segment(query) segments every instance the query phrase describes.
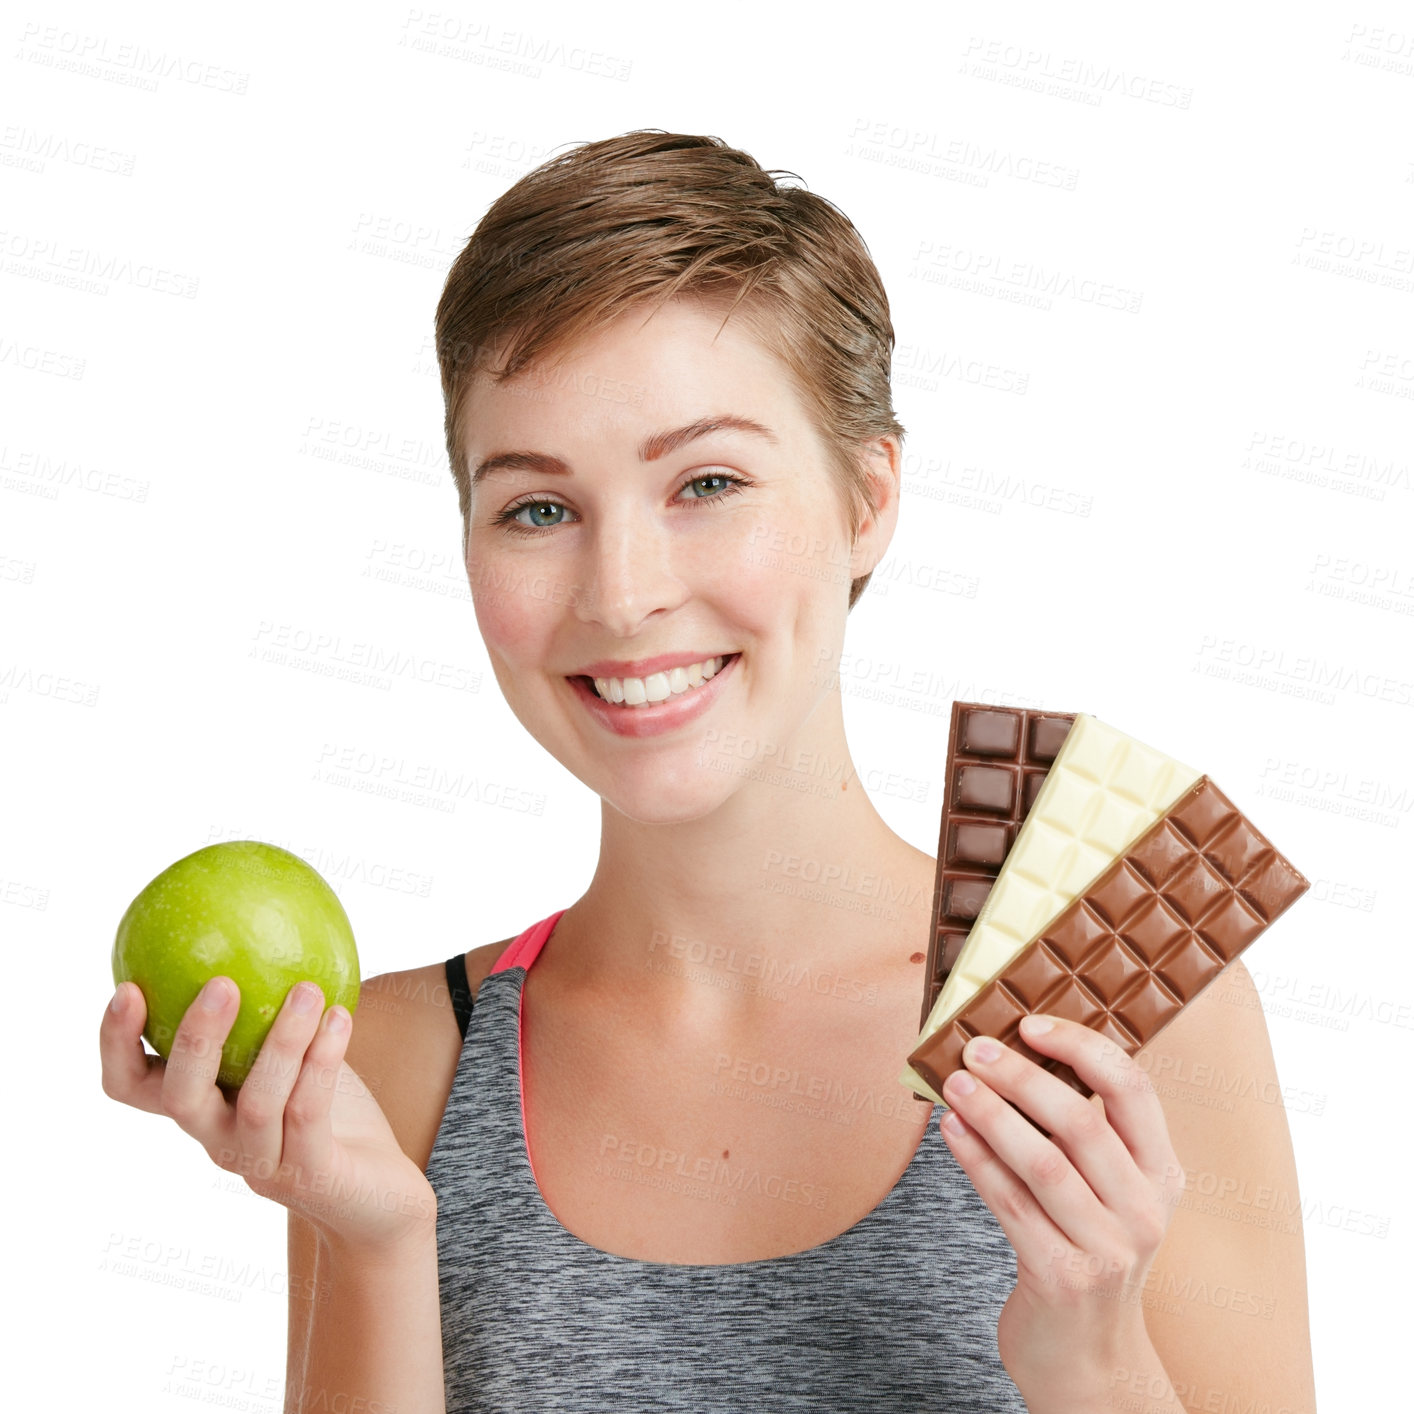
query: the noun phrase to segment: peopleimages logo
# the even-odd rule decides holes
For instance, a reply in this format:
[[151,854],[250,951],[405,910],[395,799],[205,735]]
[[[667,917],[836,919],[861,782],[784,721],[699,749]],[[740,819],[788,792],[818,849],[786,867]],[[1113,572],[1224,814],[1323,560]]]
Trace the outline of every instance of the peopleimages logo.
[[1079,56],[1058,56],[1043,48],[971,35],[964,50],[961,72],[972,77],[988,79],[1061,97],[1077,97],[1097,106],[1105,96],[1116,95],[1167,107],[1189,109],[1192,99],[1193,89],[1107,64],[1100,65]]
[[600,1160],[609,1162],[610,1170],[605,1176],[621,1177],[628,1176],[611,1170],[618,1166],[710,1185],[723,1192],[739,1196],[769,1197],[819,1209],[824,1207],[830,1190],[821,1185],[732,1163],[716,1155],[695,1155],[612,1134],[605,1134],[599,1147]]
[[1209,675],[1225,677],[1244,685],[1267,687],[1301,697],[1297,687],[1324,694],[1331,703],[1335,692],[1345,692],[1403,707],[1414,706],[1414,681],[1395,678],[1383,673],[1364,671],[1372,665],[1349,665],[1310,655],[1288,655],[1284,649],[1206,634],[1199,648],[1195,667],[1206,665],[1221,670]]
[[28,20],[22,31],[17,56],[42,65],[120,83],[147,91],[156,91],[159,80],[175,79],[186,84],[238,96],[246,94],[250,73],[194,59],[180,53],[150,49],[143,45],[113,40],[109,37]]
[[259,661],[309,669],[319,664],[332,676],[341,676],[341,669],[373,686],[388,686],[395,679],[474,693],[480,690],[481,674],[461,664],[450,663],[361,640],[345,641],[340,634],[262,619],[253,636],[249,655]]
[[78,284],[88,292],[107,295],[112,282],[155,293],[190,299],[197,297],[200,281],[198,277],[150,263],[67,243],[58,238],[38,237],[15,231],[0,231],[0,257],[5,258],[5,272],[38,279],[45,283]]
[[876,119],[856,118],[845,154],[885,165],[961,181],[967,185],[985,187],[992,175],[1068,191],[1075,190],[1079,177],[1079,170],[992,144],[984,144]]
[[522,31],[505,29],[493,23],[460,19],[455,15],[412,8],[403,23],[398,45],[417,51],[538,78],[549,64],[572,72],[624,82],[631,76],[632,60]]
[[1145,292],[1026,260],[1010,258],[991,252],[923,239],[919,242],[914,259],[917,277],[967,291],[1008,297],[1044,310],[1052,308],[1052,298],[1070,299],[1078,303],[1134,314],[1141,312]]

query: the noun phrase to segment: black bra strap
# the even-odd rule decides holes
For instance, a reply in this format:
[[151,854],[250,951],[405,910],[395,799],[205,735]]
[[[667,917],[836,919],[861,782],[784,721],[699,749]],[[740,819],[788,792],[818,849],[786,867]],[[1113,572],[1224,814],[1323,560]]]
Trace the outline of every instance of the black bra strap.
[[445,967],[448,988],[461,1034],[465,1041],[473,1007],[473,999],[468,982],[464,955],[460,953],[446,960]]

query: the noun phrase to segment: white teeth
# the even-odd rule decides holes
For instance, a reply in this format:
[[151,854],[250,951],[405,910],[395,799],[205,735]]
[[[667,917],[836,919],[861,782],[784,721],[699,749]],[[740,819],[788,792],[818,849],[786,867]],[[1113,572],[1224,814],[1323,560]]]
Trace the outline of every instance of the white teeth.
[[673,668],[667,672],[651,674],[646,678],[594,678],[594,684],[599,696],[613,703],[621,703],[631,706],[651,705],[700,686],[719,672],[726,661],[722,655],[707,660]]

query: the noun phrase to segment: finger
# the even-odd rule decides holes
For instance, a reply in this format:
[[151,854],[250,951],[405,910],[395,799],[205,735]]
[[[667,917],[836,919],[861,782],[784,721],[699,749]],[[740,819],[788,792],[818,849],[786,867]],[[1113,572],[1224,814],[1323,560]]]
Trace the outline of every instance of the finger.
[[[1157,1183],[1169,1182],[1176,1160],[1161,1102],[1144,1070],[1115,1041],[1080,1023],[1054,1017],[1030,1017],[1021,1019],[1022,1039],[1031,1049],[1064,1062],[1102,1099],[1108,1122],[1133,1157],[1139,1168]],[[1037,1028],[1042,1019],[1053,1022],[1049,1030]]]
[[1047,1137],[995,1091],[964,1069],[949,1076],[943,1091],[944,1098],[979,1135],[997,1157],[1029,1191],[1057,1228],[1077,1247],[1087,1251],[1102,1251],[1113,1239],[1114,1219],[1059,1145]]
[[290,988],[235,1100],[235,1142],[250,1170],[242,1169],[247,1178],[268,1179],[278,1168],[284,1147],[284,1109],[298,1079],[306,1051],[317,1030],[324,1007],[323,992],[315,982],[306,980]]
[[1033,1193],[998,1157],[978,1132],[952,1107],[941,1116],[940,1127],[951,1152],[995,1217],[1017,1255],[1018,1263],[1028,1271],[1038,1273],[1046,1271],[1059,1252],[1074,1251],[1074,1245],[1041,1208]]
[[304,1182],[330,1172],[333,1140],[330,1118],[334,1097],[339,1084],[344,1057],[351,1037],[352,1019],[346,1008],[335,1004],[324,1013],[317,1032],[306,1053],[299,1076],[285,1109],[284,1126],[284,1154],[286,1161],[295,1164]]
[[230,978],[219,976],[209,979],[178,1024],[164,1070],[161,1100],[162,1110],[214,1154],[228,1146],[232,1119],[229,1103],[216,1084],[223,1046],[239,1012],[239,989]]
[[1125,1214],[1140,1211],[1152,1202],[1152,1187],[1102,1110],[1058,1077],[1015,1050],[986,1037],[976,1037],[965,1046],[963,1056],[967,1069],[1045,1130],[1053,1144],[1058,1145],[1103,1206]]
[[147,1016],[145,996],[134,982],[122,982],[117,988],[105,1012],[100,1028],[100,1049],[103,1090],[110,1098],[150,1113],[162,1113],[161,1098],[164,1062],[144,1050],[141,1039]]

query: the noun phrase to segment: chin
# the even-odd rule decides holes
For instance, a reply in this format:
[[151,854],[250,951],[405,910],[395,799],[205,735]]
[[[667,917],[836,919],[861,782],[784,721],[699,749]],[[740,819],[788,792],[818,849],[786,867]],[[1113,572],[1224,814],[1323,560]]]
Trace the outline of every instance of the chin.
[[638,782],[611,781],[587,782],[605,802],[621,815],[639,824],[658,825],[686,824],[708,817],[720,808],[732,795],[732,780],[699,768],[689,779],[681,780],[660,776]]

